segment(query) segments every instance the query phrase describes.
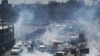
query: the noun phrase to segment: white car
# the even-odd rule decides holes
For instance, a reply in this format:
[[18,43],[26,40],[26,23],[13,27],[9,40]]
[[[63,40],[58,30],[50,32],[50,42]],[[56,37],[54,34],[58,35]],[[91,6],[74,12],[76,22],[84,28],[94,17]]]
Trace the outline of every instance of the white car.
[[14,46],[11,51],[11,55],[19,55],[22,50],[19,46]]
[[21,41],[20,41],[16,43],[17,46],[22,47],[23,46],[23,42]]
[[55,55],[54,53],[54,56],[66,56],[67,54],[66,53],[62,51],[58,51],[58,53],[57,51]]
[[46,46],[44,45],[40,45],[39,48],[40,51],[44,52],[46,48]]

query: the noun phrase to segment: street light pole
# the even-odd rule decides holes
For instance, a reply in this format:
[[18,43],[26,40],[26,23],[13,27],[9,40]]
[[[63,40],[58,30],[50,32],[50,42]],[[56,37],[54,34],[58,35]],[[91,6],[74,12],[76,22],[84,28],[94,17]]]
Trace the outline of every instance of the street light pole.
[[[27,25],[26,25],[27,23],[25,22],[26,20],[24,21],[24,26],[25,26],[25,38],[27,38],[27,32],[26,33]],[[25,5],[26,5],[26,0],[25,0]],[[24,6],[26,8],[26,6]],[[27,40],[25,39],[25,40]]]

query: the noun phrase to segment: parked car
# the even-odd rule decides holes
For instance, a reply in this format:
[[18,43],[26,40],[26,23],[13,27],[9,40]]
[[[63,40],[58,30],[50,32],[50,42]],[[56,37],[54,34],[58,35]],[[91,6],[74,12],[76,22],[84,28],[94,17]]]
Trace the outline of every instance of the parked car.
[[19,55],[22,50],[23,49],[19,46],[15,45],[12,49],[11,51],[11,55]]

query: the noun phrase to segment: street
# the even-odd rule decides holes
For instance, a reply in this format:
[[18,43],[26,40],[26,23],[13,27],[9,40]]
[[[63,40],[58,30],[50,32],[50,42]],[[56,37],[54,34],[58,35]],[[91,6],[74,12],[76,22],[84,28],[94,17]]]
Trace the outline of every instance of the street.
[[[53,56],[55,54],[51,54],[47,52],[41,52],[37,50],[32,51],[34,52],[27,51],[29,50],[25,47],[24,47],[22,52],[18,55],[11,55],[11,51],[6,52],[4,55],[5,56]],[[65,56],[74,56],[74,55],[69,53]]]

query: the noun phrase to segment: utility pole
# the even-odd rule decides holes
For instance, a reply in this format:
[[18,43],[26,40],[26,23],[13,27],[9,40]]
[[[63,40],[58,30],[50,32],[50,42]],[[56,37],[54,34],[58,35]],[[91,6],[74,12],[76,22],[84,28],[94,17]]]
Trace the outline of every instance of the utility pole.
[[[25,32],[25,38],[27,38],[27,29],[26,31],[27,26],[25,21],[27,20],[24,20]],[[25,6],[24,6],[26,10],[26,0],[25,1]],[[25,39],[24,40],[25,42]]]

